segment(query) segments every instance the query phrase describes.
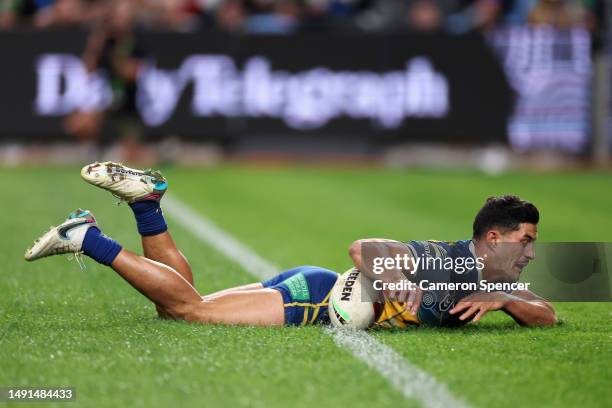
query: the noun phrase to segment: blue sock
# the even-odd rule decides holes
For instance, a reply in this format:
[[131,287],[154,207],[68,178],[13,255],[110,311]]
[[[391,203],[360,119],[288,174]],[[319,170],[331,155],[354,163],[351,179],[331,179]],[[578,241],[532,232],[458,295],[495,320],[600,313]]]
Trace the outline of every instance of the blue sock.
[[159,202],[150,200],[145,201],[140,201],[130,204],[135,216],[139,233],[143,236],[150,236],[159,234],[165,232],[168,228],[163,215]]
[[109,266],[115,259],[121,250],[122,248],[117,242],[103,234],[97,227],[91,227],[86,233],[82,246],[83,253],[100,263]]

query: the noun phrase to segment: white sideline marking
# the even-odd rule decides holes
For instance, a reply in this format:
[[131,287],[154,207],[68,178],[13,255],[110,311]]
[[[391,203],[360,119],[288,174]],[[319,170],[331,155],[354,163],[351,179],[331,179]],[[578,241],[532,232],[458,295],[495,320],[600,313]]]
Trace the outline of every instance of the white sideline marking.
[[[391,348],[379,342],[374,338],[363,331],[342,330],[328,327],[325,332],[332,336],[335,343],[351,351],[354,356],[381,375],[406,397],[418,400],[425,408],[452,407],[466,408],[468,405],[454,397],[448,390],[446,386],[438,382],[435,378],[419,368],[410,364]],[[164,209],[167,214],[198,239],[214,248],[227,257],[241,266],[248,272],[261,279],[267,279],[277,274],[279,269],[223,230],[201,214],[197,212],[177,198],[166,194],[164,198]]]
[[379,342],[364,331],[343,330],[330,327],[325,329],[328,333],[332,335],[336,343],[351,351],[353,355],[370,367],[377,371],[399,391],[406,397],[418,400],[426,408],[460,407],[467,408],[467,404],[454,397],[445,386],[437,381],[434,377],[405,360],[393,349]]

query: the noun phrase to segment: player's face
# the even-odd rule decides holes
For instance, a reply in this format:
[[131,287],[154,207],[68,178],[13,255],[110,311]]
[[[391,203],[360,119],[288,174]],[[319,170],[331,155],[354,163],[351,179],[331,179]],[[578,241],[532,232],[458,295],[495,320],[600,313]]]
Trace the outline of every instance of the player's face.
[[535,259],[534,243],[537,238],[537,225],[526,223],[521,223],[517,231],[508,231],[502,235],[502,244],[509,251],[509,267],[511,276],[517,280],[520,274],[530,261]]
[[517,230],[499,231],[492,235],[490,243],[492,250],[487,265],[491,267],[491,272],[495,271],[496,280],[514,282],[518,280],[521,273],[531,260],[535,258],[534,244],[537,237],[537,225],[528,223],[522,223]]

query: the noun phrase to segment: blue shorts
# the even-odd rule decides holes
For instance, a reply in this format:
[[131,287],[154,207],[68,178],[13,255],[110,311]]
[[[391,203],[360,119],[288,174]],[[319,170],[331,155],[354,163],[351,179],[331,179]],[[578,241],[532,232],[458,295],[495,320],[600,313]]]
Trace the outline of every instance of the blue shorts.
[[277,290],[282,294],[285,311],[285,325],[291,325],[302,326],[308,324],[329,324],[329,318],[327,309],[330,293],[339,275],[335,272],[316,266],[301,266],[281,273],[268,280],[262,282],[264,287]]

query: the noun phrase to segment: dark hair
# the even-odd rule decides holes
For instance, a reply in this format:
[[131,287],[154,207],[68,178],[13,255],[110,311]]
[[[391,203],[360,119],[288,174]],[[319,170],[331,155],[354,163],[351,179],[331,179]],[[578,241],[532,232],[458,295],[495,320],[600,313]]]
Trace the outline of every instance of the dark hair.
[[539,211],[532,203],[525,201],[514,195],[506,195],[495,197],[489,197],[476,216],[473,225],[473,238],[481,238],[486,232],[495,227],[510,230],[518,230],[519,224],[526,223],[537,224],[539,221]]

